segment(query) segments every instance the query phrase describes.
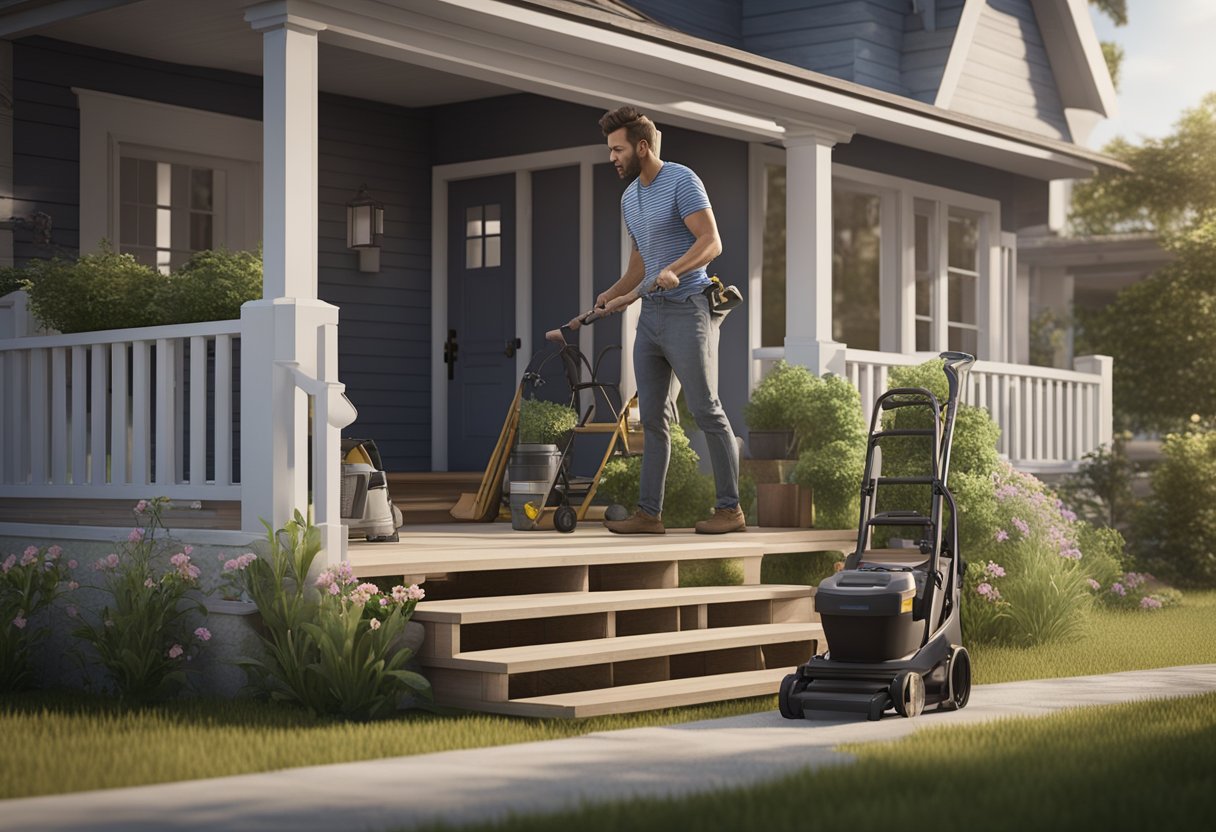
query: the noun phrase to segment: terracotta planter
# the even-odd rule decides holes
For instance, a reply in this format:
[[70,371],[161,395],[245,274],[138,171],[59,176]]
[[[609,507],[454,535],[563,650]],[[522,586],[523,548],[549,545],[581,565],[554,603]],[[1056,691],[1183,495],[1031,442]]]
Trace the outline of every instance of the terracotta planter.
[[813,503],[811,490],[794,483],[759,483],[757,487],[757,525],[761,527],[800,528],[809,528],[813,526]]

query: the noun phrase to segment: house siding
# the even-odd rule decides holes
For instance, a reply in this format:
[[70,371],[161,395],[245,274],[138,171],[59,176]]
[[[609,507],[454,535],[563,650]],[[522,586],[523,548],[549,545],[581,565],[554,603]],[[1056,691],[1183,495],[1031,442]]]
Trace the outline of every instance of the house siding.
[[897,94],[905,93],[901,75],[904,29],[909,6],[905,0],[745,0],[742,11],[743,48],[764,56]]
[[932,31],[925,29],[921,15],[908,15],[906,19],[901,66],[901,79],[907,95],[928,104],[935,102],[944,72],[957,31],[965,0],[936,0],[935,26]]
[[986,0],[950,109],[999,123],[1064,140],[1071,140],[1059,92],[1034,12],[1029,0]]
[[743,48],[741,25],[743,7],[749,4],[749,0],[697,0],[696,4],[684,0],[631,0],[630,5],[659,22],[686,33],[737,48]]
[[[319,101],[319,176],[318,297],[340,306],[339,373],[360,415],[347,434],[374,437],[390,470],[427,470],[430,466],[430,113],[321,94]],[[14,213],[47,212],[53,219],[53,247],[37,246],[22,231],[14,234],[14,260],[19,264],[58,253],[76,255],[79,244],[79,116],[73,86],[180,106],[260,120],[263,100],[260,77],[176,65],[40,38],[28,38],[14,42]],[[359,274],[355,255],[345,248],[345,204],[364,181],[386,206],[386,233],[380,274]]]

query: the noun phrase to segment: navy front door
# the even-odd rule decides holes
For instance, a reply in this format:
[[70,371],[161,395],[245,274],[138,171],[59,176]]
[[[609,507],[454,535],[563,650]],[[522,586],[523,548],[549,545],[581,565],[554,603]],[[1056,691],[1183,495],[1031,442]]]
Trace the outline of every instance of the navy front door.
[[448,187],[448,331],[444,334],[448,373],[448,468],[455,471],[483,470],[494,448],[518,383],[515,356],[517,345],[515,302],[514,173],[478,179],[451,182]]

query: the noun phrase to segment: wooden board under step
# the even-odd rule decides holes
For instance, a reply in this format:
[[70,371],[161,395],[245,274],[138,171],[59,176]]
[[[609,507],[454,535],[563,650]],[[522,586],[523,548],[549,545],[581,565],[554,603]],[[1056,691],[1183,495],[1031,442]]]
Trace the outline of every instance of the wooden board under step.
[[813,595],[813,588],[802,585],[770,585],[765,585],[624,590],[593,592],[548,593],[532,595],[483,597],[429,602],[423,601],[416,607],[413,617],[416,621],[459,624],[465,624],[599,613],[612,611],[649,609],[692,605],[734,603],[758,600],[779,600],[805,598]]
[[579,641],[543,644],[459,653],[453,656],[422,656],[419,661],[425,666],[495,674],[513,674],[614,663],[656,657],[724,650],[770,644],[824,640],[823,626],[816,623],[782,623],[655,633]]
[[776,694],[783,676],[795,671],[794,666],[720,674],[517,699],[502,702],[450,699],[444,704],[481,711],[528,717],[553,718],[580,718],[684,706],[741,698]]

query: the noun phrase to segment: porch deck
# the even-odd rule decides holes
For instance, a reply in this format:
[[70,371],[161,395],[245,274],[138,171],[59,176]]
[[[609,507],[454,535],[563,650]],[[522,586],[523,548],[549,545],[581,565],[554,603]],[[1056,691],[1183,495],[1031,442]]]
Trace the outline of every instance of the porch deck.
[[[826,646],[813,609],[811,586],[760,585],[760,564],[765,554],[853,549],[857,538],[854,530],[748,528],[748,533],[717,537],[698,536],[688,529],[642,538],[614,536],[597,524],[584,524],[572,534],[514,531],[505,523],[405,527],[397,544],[350,543],[348,555],[356,574],[424,581],[427,597],[414,614],[428,631],[419,658],[441,705],[528,716],[575,717],[653,709],[775,693],[783,675]],[[730,558],[742,566],[742,586],[680,586],[681,563]]]

